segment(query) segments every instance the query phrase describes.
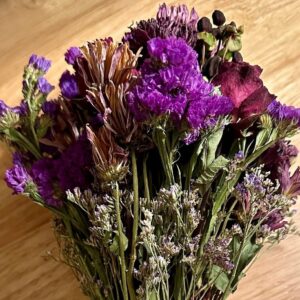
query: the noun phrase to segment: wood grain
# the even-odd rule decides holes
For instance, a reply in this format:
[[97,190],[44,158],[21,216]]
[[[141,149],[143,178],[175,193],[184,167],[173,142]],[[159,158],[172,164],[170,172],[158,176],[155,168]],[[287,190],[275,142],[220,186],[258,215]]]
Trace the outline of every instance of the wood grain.
[[[153,16],[160,1],[146,0],[82,1],[74,0],[0,0],[0,97],[10,104],[16,104],[21,96],[21,79],[23,67],[32,52],[49,57],[54,63],[48,77],[51,83],[57,84],[60,74],[66,67],[62,54],[69,46],[78,45],[98,37],[112,36],[119,40],[127,26],[136,20]],[[11,196],[11,192],[1,180],[0,190],[0,299],[10,300],[49,299],[53,300],[68,299],[80,300],[84,299],[70,270],[65,266],[44,258],[46,251],[56,248],[51,228],[50,215],[43,209],[32,204],[28,199]],[[222,9],[229,19],[245,25],[245,33],[243,41],[244,48],[243,53],[247,61],[261,65],[264,69],[263,78],[267,86],[281,99],[289,104],[300,105],[298,94],[300,82],[300,39],[300,0],[248,0],[232,1],[228,0],[218,1],[206,1],[186,1],[189,6],[193,5],[201,15],[207,15],[217,8]],[[263,253],[241,284],[238,291],[229,299],[233,300],[293,300],[300,299],[300,237],[293,236],[282,243]],[[10,166],[10,154],[4,145],[0,143],[0,177],[2,178],[6,168]],[[300,212],[295,219],[300,225]],[[299,136],[294,142],[299,145]],[[176,1],[166,1],[171,4]]]

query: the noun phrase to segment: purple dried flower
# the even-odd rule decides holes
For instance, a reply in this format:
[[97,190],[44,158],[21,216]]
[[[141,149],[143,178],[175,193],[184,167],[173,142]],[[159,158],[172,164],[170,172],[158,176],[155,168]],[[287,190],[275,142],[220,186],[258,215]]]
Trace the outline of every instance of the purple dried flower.
[[243,160],[245,156],[244,157],[244,152],[242,150],[238,151],[235,155],[235,159],[238,160]]
[[31,171],[32,177],[38,188],[38,191],[43,199],[47,205],[51,206],[58,207],[62,205],[62,200],[56,194],[57,177],[56,174],[57,170],[56,169],[56,161],[48,158],[43,158],[33,163]]
[[219,116],[229,115],[233,108],[233,106],[229,98],[223,96],[215,95],[200,96],[200,97],[194,101],[190,102],[187,113],[187,119],[190,127],[195,128],[205,128],[214,126]]
[[273,212],[267,217],[267,220],[263,223],[267,225],[273,231],[284,227],[288,222],[284,220],[284,216],[282,214],[279,210],[277,210]]
[[230,100],[224,96],[213,95],[213,86],[204,80],[199,70],[197,58],[197,54],[184,40],[171,37],[167,39],[155,38],[148,42],[148,46],[150,58],[145,60],[141,69],[141,77],[137,83],[128,94],[127,98],[130,109],[137,121],[143,121],[163,115],[170,115],[175,125],[179,127],[181,120],[185,120],[191,129],[194,130],[192,135],[186,138],[186,142],[190,143],[195,140],[199,134],[199,129],[210,127],[215,125],[217,120],[220,115],[225,115],[231,112],[233,106]]
[[60,108],[59,104],[55,101],[45,101],[42,106],[42,111],[46,114],[47,114],[51,117],[55,117],[58,113]]
[[12,111],[17,114],[21,116],[25,116],[28,112],[28,104],[23,100],[22,100],[19,106],[16,106],[12,108]]
[[0,100],[0,117],[1,117],[6,114],[6,112],[10,109],[3,100]]
[[41,77],[38,78],[37,86],[40,92],[44,94],[49,94],[54,88],[55,87],[51,85],[46,79],[47,78]]
[[73,65],[75,64],[76,60],[78,57],[82,57],[82,53],[78,47],[70,47],[65,54],[65,59],[68,64]]
[[183,38],[190,46],[195,46],[197,39],[197,22],[199,17],[193,8],[190,13],[186,5],[172,6],[168,6],[164,4],[159,7],[156,19],[143,20],[137,23],[136,27],[130,27],[130,31],[126,33],[123,39],[124,42],[129,42],[131,48],[135,51],[142,47],[147,57],[146,49],[146,45],[149,40],[156,37],[166,38],[171,37]]
[[91,146],[89,142],[86,138],[82,137],[74,143],[67,148],[62,154],[57,163],[57,176],[61,189],[64,191],[78,187],[83,189],[87,189],[91,181],[91,174],[88,169],[91,167],[93,162],[92,155],[92,150]]
[[296,122],[299,127],[300,125],[300,108],[296,108],[292,106],[288,106],[284,104],[281,104],[279,101],[273,100],[269,105],[267,109],[268,112],[271,116],[279,121],[283,121],[285,120],[292,121]]
[[19,194],[24,192],[28,183],[31,179],[28,173],[24,167],[21,163],[22,162],[17,161],[17,162],[12,168],[7,170],[5,173],[5,180],[7,184],[10,188],[14,190],[14,194]]
[[34,68],[39,70],[45,73],[48,71],[51,66],[51,61],[41,56],[41,57],[36,56],[38,55],[32,54],[29,60],[29,65],[32,65]]
[[79,93],[79,89],[77,83],[76,78],[73,74],[72,76],[69,71],[65,71],[62,75],[60,79],[59,85],[61,89],[61,92],[64,97],[68,99],[70,99],[78,97]]
[[95,130],[99,129],[100,127],[104,125],[104,119],[102,114],[101,113],[97,113],[96,115],[92,117],[89,123],[90,123],[90,124],[94,131]]
[[297,168],[292,177],[290,174],[290,169],[292,162],[298,155],[298,151],[296,147],[284,141],[279,141],[276,145],[267,150],[260,160],[264,163],[264,166],[267,171],[270,171],[270,178],[273,180],[279,180],[281,192],[286,194],[292,197],[294,197],[300,194],[300,179],[298,175],[300,171]]
[[230,256],[230,252],[229,248],[230,240],[229,238],[223,238],[219,237],[214,240],[209,240],[207,244],[204,247],[204,256],[210,260],[216,265],[224,269],[229,271],[233,269],[234,265],[231,261]]

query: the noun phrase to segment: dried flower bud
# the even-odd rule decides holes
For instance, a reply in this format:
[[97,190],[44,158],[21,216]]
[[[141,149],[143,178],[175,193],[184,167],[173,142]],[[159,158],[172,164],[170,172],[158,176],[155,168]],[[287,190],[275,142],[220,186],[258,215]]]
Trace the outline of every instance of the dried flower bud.
[[232,58],[234,62],[243,62],[243,58],[240,52],[235,52],[234,51],[233,56]]
[[224,15],[222,11],[218,10],[215,10],[212,15],[212,17],[214,25],[219,26],[223,25],[226,21],[225,15]]
[[202,31],[208,32],[212,32],[212,25],[210,21],[207,17],[203,17],[198,21],[197,26],[198,33],[199,32],[204,32]]

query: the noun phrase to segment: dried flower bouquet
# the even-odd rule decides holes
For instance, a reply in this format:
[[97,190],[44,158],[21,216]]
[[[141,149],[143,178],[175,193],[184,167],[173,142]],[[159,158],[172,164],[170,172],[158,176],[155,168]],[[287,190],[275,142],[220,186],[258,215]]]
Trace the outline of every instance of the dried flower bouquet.
[[233,292],[264,244],[277,242],[295,230],[292,225],[293,205],[300,192],[300,167],[291,175],[290,167],[298,152],[289,138],[298,132],[300,124],[300,109],[281,104],[267,89],[260,78],[261,68],[244,62],[241,54],[243,27],[227,22],[223,12],[215,11],[212,16],[213,23],[206,17],[199,18],[195,10],[189,11],[185,5],[170,7],[162,4],[155,18],[141,21],[129,28],[121,43],[116,43],[110,38],[94,40],[81,47],[72,47],[65,54],[66,61],[74,70],[62,73],[59,84],[61,94],[57,99],[46,100],[53,88],[44,76],[50,67],[50,61],[32,54],[24,71],[23,82],[23,99],[18,107],[10,107],[0,101],[0,137],[9,144],[13,152],[13,167],[6,172],[6,181],[16,194],[24,194],[53,213],[53,223],[60,251],[60,258],[71,267],[80,282],[83,292],[92,299],[145,299],[149,300],[214,299],[225,299]]

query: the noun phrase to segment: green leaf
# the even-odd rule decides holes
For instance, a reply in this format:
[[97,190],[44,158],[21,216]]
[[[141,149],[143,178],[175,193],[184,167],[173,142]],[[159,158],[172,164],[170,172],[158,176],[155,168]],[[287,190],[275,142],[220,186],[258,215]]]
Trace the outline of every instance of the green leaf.
[[[225,60],[230,60],[232,58],[233,54],[232,52],[228,51],[229,50],[224,48],[220,50],[218,54],[218,56],[222,57],[223,59],[223,56]],[[226,54],[225,52],[226,50]]]
[[229,160],[224,157],[225,156],[220,155],[209,165],[199,177],[197,180],[197,184],[206,184],[210,183],[218,172],[228,164]]
[[224,128],[222,127],[220,127],[217,131],[213,132],[208,138],[208,146],[206,162],[206,166],[210,165],[215,159],[216,153],[218,147],[220,142],[223,135]]
[[229,280],[228,276],[219,266],[213,265],[209,280],[212,281],[214,281],[214,284],[217,289],[222,292],[225,292],[225,290],[229,282]]
[[228,51],[233,52],[240,51],[242,48],[242,43],[241,36],[239,35],[234,36],[236,37],[230,38],[229,38],[226,46],[228,50]]
[[[238,265],[235,277],[232,283],[232,288],[243,276],[243,271],[251,262],[255,257],[260,250],[261,250],[262,246],[260,245],[255,244],[248,240],[244,246],[241,255]],[[232,243],[233,245],[233,257],[237,250],[238,252],[240,247],[240,243],[236,237],[235,236]],[[235,261],[232,262],[235,264]]]
[[209,50],[213,50],[214,47],[215,49],[216,44],[216,40],[215,36],[211,33],[205,32],[201,32],[199,33],[198,34],[198,38],[199,40],[203,40],[205,43],[206,44],[209,46]]
[[113,241],[109,248],[111,252],[112,252],[117,255],[119,255],[119,248],[120,242],[122,243],[124,250],[126,250],[128,246],[128,240],[125,234],[122,231],[121,238],[120,240],[119,237],[118,231],[114,231],[115,235],[113,239]]

